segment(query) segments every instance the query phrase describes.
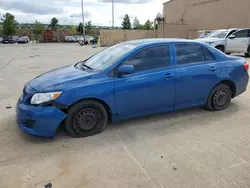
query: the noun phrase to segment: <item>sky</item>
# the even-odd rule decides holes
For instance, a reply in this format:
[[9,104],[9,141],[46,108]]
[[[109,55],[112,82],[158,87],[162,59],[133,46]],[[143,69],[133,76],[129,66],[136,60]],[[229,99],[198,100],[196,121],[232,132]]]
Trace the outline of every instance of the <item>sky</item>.
[[[56,17],[59,21],[60,24],[72,24],[77,25],[81,20],[81,0],[0,0],[0,16],[8,12],[14,14],[17,22],[22,23],[34,23],[36,20],[45,24],[49,23],[52,17]],[[114,14],[115,22],[115,26],[121,26],[122,19],[126,13],[130,16],[132,22],[135,16],[139,19],[140,23],[145,23],[147,19],[153,20],[159,12],[162,13],[163,7],[163,3],[168,0],[114,0],[115,4],[115,10]],[[111,26],[112,16],[112,0],[83,0],[84,4],[84,13],[85,21],[91,20],[93,25],[106,26]]]

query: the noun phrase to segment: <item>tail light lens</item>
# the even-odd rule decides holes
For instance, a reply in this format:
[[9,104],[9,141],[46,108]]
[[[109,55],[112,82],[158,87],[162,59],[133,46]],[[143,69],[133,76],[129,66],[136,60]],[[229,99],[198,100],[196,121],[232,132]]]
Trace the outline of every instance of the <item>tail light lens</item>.
[[245,70],[248,70],[249,69],[249,65],[250,64],[246,63],[244,65]]

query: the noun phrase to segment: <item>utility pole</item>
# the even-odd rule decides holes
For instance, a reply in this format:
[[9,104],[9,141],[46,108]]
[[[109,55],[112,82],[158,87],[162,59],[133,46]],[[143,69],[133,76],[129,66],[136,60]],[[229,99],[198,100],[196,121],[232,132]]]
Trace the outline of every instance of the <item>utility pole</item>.
[[112,0],[112,27],[114,30],[114,0]]
[[82,12],[82,21],[83,33],[83,37],[85,43],[85,29],[84,16],[83,2],[83,0],[81,0]]

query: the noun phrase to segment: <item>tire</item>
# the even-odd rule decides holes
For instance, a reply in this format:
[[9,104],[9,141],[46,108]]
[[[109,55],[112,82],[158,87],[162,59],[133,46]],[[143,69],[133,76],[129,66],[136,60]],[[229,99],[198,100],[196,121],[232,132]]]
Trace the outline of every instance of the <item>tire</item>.
[[219,84],[214,88],[213,88],[208,98],[206,106],[206,109],[210,111],[221,111],[226,109],[229,105],[231,101],[232,97],[232,92],[229,86],[224,84]]
[[105,128],[107,124],[108,120],[108,115],[106,110],[103,105],[96,101],[92,100],[87,100],[89,101],[82,101],[77,103],[70,108],[68,112],[68,116],[65,121],[65,127],[66,131],[70,134],[70,136],[78,138],[79,137],[86,137],[94,135],[99,133],[103,131]]
[[231,53],[226,53],[226,55],[231,55]]
[[250,46],[248,47],[248,51],[249,52],[245,53],[245,57],[250,57]]
[[215,48],[223,52],[224,54],[225,50],[225,47],[223,46],[219,46],[215,47]]

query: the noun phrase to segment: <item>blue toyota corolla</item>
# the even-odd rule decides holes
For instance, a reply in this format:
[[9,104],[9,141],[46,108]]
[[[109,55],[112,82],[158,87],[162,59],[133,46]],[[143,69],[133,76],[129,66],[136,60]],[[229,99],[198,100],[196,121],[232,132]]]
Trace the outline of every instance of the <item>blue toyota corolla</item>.
[[125,42],[115,45],[100,52],[81,62],[54,70],[41,75],[37,77],[25,85],[23,93],[18,102],[16,110],[17,122],[21,130],[27,133],[34,135],[48,137],[55,137],[57,128],[62,124],[70,135],[74,137],[81,137],[90,136],[99,133],[105,128],[108,121],[117,121],[133,117],[190,107],[204,106],[207,110],[217,111],[226,109],[232,99],[246,91],[249,78],[248,71],[249,66],[243,58],[239,57],[228,56],[217,50],[205,44],[189,40],[175,39],[149,39]]

